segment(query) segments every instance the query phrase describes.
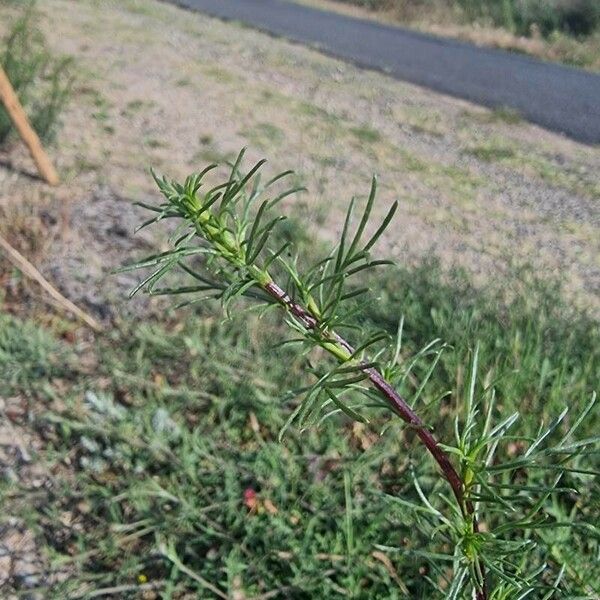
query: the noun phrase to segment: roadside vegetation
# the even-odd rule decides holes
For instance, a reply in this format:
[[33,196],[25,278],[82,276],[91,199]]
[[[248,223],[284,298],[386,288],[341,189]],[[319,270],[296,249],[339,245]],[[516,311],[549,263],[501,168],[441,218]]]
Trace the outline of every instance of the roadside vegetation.
[[600,4],[595,0],[366,0],[300,0],[315,4],[322,4],[331,7],[347,5],[354,5],[391,20],[421,29],[458,37],[477,43],[499,47],[577,66],[600,70]]

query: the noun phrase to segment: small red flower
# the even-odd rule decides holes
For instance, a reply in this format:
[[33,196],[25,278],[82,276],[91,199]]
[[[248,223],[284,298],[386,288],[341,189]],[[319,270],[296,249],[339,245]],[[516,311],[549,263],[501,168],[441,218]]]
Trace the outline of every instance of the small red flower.
[[246,488],[244,491],[244,503],[247,508],[252,511],[256,509],[258,504],[257,495],[255,490],[251,488]]

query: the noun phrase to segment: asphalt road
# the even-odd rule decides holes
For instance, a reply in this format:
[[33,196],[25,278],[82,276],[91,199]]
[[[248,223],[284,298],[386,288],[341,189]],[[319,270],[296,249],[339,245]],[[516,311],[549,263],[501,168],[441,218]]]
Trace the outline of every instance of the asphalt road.
[[284,0],[165,0],[178,5],[227,20],[238,20],[263,31],[314,47],[330,55],[349,61],[363,67],[382,71],[392,76],[444,93],[490,107],[511,107],[532,122],[585,143],[600,144],[600,75],[573,68],[543,62],[527,57],[498,50],[481,48],[462,42],[419,33],[397,27],[323,11]]

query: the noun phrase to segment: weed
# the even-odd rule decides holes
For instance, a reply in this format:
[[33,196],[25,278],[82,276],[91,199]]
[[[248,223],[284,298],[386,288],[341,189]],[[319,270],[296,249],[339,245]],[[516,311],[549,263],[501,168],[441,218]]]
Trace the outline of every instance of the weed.
[[[29,116],[32,126],[43,140],[52,140],[58,126],[60,115],[69,98],[72,89],[71,58],[53,58],[47,49],[43,35],[34,25],[37,16],[33,2],[27,4],[22,16],[16,21],[4,41],[0,61],[20,100]],[[0,114],[0,143],[4,142],[12,130],[12,125],[6,112],[2,110]]]
[[28,388],[41,378],[47,378],[59,375],[62,370],[58,345],[54,339],[42,329],[31,322],[21,322],[9,316],[0,314],[0,382],[0,394],[9,395],[16,389]]
[[353,127],[350,130],[351,132],[356,138],[359,142],[369,144],[378,142],[381,138],[381,135],[378,131],[367,125],[363,125],[359,126]]
[[[579,473],[596,474],[592,464],[599,438],[594,436],[577,440],[572,436],[582,424],[589,425],[595,404],[595,394],[582,406],[579,416],[566,425],[567,408],[531,435],[511,433],[520,411],[504,417],[497,412],[503,396],[493,368],[481,375],[479,345],[471,354],[466,372],[456,369],[462,406],[455,420],[455,444],[441,444],[422,420],[444,405],[445,392],[422,405],[421,396],[446,348],[434,340],[411,356],[403,358],[403,319],[393,340],[386,331],[371,333],[364,326],[356,328],[352,322],[368,305],[355,304],[370,288],[348,286],[350,276],[367,273],[388,262],[371,259],[369,252],[390,221],[396,208],[394,204],[377,230],[366,242],[362,241],[375,197],[375,181],[355,232],[351,234],[353,207],[351,203],[339,246],[304,275],[297,269],[298,260],[288,258],[290,243],[269,247],[270,236],[282,218],[268,219],[269,209],[295,190],[284,191],[263,201],[252,218],[251,205],[274,183],[289,175],[289,171],[271,179],[263,189],[255,177],[263,162],[244,175],[240,170],[243,151],[233,165],[229,180],[200,195],[203,177],[213,166],[179,184],[156,178],[166,202],[156,207],[147,207],[156,214],[145,225],[170,217],[184,220],[173,249],[149,258],[134,266],[154,269],[132,292],[144,289],[153,294],[175,294],[219,297],[229,315],[234,300],[243,296],[263,304],[264,310],[278,308],[285,310],[286,318],[305,354],[320,348],[315,357],[330,354],[333,362],[309,363],[306,370],[314,375],[315,383],[303,386],[290,397],[303,397],[283,426],[280,436],[296,421],[303,429],[343,415],[363,426],[381,422],[381,415],[386,409],[403,421],[429,452],[452,493],[453,502],[432,478],[413,470],[409,478],[420,500],[416,502],[395,495],[392,500],[415,518],[414,527],[426,540],[436,532],[448,543],[447,557],[453,562],[453,572],[438,589],[455,598],[471,592],[480,599],[559,587],[565,575],[565,565],[549,580],[538,580],[545,566],[539,567],[536,559],[545,540],[543,533],[532,538],[535,529],[577,527],[574,522],[557,519],[547,500],[568,501]],[[344,474],[346,553],[351,556],[354,546],[353,506],[348,475]],[[191,277],[190,284],[157,286],[176,268]],[[552,371],[551,363],[543,362],[538,387],[544,389]],[[440,556],[417,550],[437,572]],[[347,331],[360,336],[356,350],[339,332]],[[585,510],[581,511],[581,527],[597,531]],[[164,556],[181,568],[174,545]],[[255,506],[256,494],[253,488],[244,501]],[[272,277],[287,278],[287,290],[280,287]],[[512,559],[517,548],[525,554],[519,563]],[[486,532],[480,528],[480,519],[486,519]],[[352,590],[359,580],[352,579],[348,584]],[[194,578],[207,588],[204,579]]]
[[513,148],[506,146],[502,146],[492,143],[489,144],[481,145],[472,147],[466,150],[467,153],[480,160],[488,162],[494,162],[515,158],[515,151]]
[[273,124],[264,122],[265,123],[258,123],[251,128],[246,130],[242,133],[246,138],[259,148],[267,148],[274,144],[279,144],[283,141],[284,137],[283,131],[280,128]]
[[137,99],[139,100],[134,100],[127,103],[126,108],[127,111],[132,112],[136,112],[143,108],[145,102],[142,100]]
[[490,117],[492,121],[496,121],[511,124],[517,124],[522,122],[522,118],[519,112],[513,108],[507,107],[499,107],[490,111]]

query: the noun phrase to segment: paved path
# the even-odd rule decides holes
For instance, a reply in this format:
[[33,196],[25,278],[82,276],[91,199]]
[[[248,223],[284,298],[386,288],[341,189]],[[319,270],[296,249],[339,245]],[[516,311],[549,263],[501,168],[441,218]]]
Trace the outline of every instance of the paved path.
[[469,44],[419,33],[396,27],[319,10],[286,0],[166,0],[184,7],[229,20],[238,20],[264,31],[315,47],[324,52],[364,67],[383,71],[399,79],[408,81],[489,107],[511,107],[530,121],[583,142],[600,144],[600,75],[564,66],[543,62],[520,55],[492,49],[479,48]]

